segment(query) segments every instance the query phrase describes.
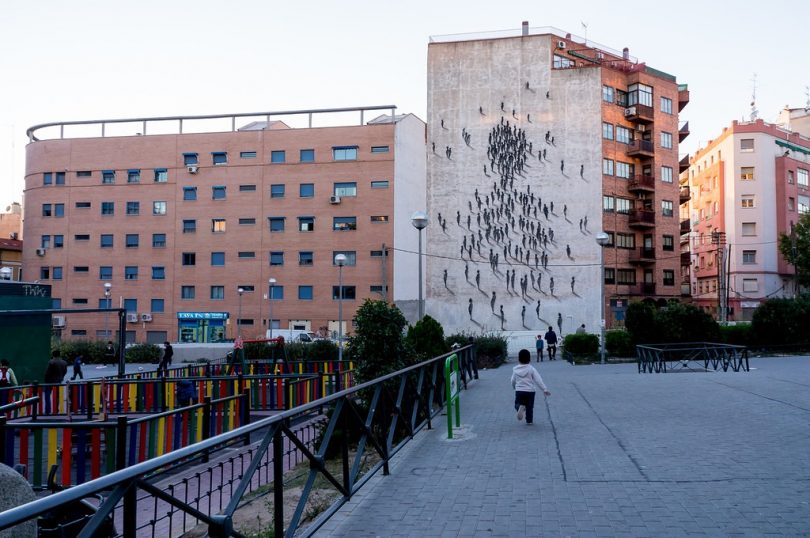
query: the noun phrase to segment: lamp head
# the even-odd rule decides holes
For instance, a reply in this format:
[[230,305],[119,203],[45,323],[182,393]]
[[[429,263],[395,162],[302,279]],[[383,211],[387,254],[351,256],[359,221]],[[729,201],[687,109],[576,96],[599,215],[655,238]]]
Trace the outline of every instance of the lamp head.
[[605,246],[609,243],[610,239],[609,235],[603,231],[597,233],[595,237],[596,242],[601,246]]
[[111,290],[112,284],[108,282],[105,282],[103,286],[104,286],[104,291],[105,295],[109,296],[111,292]]
[[422,211],[417,211],[412,214],[411,219],[412,225],[416,228],[420,230],[424,229],[428,225],[429,221],[427,215]]
[[336,266],[343,267],[346,263],[347,259],[346,255],[342,254],[337,254],[334,259],[334,262]]
[[271,277],[272,278],[269,278],[268,282],[271,286],[275,284],[277,281],[276,279]]
[[237,290],[240,295],[244,293],[245,289],[241,287],[240,286]]

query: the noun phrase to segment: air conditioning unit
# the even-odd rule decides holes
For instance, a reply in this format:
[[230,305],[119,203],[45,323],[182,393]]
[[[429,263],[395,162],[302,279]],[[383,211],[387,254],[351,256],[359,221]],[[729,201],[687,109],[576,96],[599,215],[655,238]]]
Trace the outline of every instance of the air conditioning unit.
[[333,204],[338,204],[342,201],[341,200],[340,196],[335,195],[331,195],[333,196],[330,196],[330,203]]
[[564,41],[558,41],[557,46],[557,48],[562,49],[566,48],[566,42]]
[[142,313],[141,316],[141,321],[144,322],[150,322],[152,321],[152,317],[151,313]]
[[643,125],[639,125],[635,128],[640,132],[644,132],[647,130],[647,126],[642,124]]
[[63,316],[53,316],[52,319],[52,326],[55,328],[61,328],[65,327],[65,317]]
[[198,171],[198,166],[196,165],[188,165],[187,168],[187,172],[191,174],[196,174]]
[[46,251],[46,249],[44,248],[37,248],[36,251],[37,256],[39,256],[41,257],[45,255]]
[[135,323],[139,321],[137,313],[127,313],[126,317],[126,321],[129,323]]
[[601,51],[597,51],[596,56],[597,60],[601,60],[600,61],[604,59],[604,55]]
[[636,115],[636,107],[634,106],[630,106],[625,109],[625,116],[631,116]]

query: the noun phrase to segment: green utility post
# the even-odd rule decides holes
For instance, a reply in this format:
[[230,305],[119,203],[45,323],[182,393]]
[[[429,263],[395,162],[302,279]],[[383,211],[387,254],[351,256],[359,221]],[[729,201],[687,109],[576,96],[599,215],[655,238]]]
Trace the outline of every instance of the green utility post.
[[460,410],[459,393],[461,384],[460,381],[460,372],[458,364],[458,358],[456,353],[446,358],[445,365],[445,385],[447,408],[448,434],[448,439],[453,439],[453,414],[455,414],[456,427],[460,427]]

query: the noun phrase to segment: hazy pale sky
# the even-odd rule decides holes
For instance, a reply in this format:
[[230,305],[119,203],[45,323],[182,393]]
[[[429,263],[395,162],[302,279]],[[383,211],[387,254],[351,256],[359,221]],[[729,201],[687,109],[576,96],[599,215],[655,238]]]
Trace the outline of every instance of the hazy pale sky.
[[753,75],[757,73],[757,105],[761,118],[771,122],[785,105],[805,106],[810,75],[810,58],[806,48],[806,2],[784,0],[721,2],[686,0],[678,2],[611,2],[587,0],[564,3],[513,0],[412,0],[395,2],[355,0],[270,1],[74,0],[4,0],[0,6],[0,101],[4,109],[0,117],[0,212],[12,201],[22,201],[27,127],[38,123],[69,120],[268,111],[392,104],[426,119],[426,59],[429,36],[519,28],[524,19],[533,27],[551,26],[582,36],[587,28],[587,38],[618,51],[627,46],[640,61],[677,76],[679,83],[689,83],[691,101],[680,117],[690,121],[691,136],[681,145],[681,153],[694,152],[735,119],[749,118]]

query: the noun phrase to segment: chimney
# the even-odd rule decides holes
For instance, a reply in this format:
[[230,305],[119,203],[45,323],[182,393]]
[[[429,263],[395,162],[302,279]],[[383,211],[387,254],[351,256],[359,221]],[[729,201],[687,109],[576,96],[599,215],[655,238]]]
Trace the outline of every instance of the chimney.
[[624,49],[623,47],[622,55],[624,60],[629,60],[629,49],[630,48],[626,47]]
[[528,36],[529,34],[529,22],[527,21],[523,21],[522,24],[522,36]]

